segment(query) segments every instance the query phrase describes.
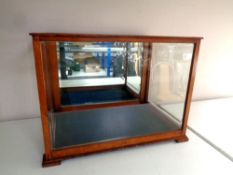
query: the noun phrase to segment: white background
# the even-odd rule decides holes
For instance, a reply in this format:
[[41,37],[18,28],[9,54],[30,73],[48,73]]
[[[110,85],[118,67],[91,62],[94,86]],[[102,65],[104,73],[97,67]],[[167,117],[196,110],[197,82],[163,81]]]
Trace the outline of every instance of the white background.
[[50,32],[73,33],[115,34],[146,35],[187,36],[203,36],[204,40],[202,41],[193,98],[198,99],[213,98],[233,95],[233,0],[113,0],[42,0],[38,1],[28,0],[0,0],[0,120],[17,119],[33,117],[39,116],[39,107],[34,67],[33,53],[32,49],[31,38],[27,33],[34,32]]

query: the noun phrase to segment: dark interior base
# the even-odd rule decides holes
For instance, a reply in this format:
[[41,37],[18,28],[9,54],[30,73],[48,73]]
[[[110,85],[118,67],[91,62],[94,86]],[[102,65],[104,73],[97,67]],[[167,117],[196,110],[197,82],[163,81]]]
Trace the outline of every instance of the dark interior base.
[[60,113],[55,113],[54,118],[55,116],[54,145],[55,149],[73,146],[109,141],[120,139],[129,138],[171,131],[179,130],[181,128],[168,117],[158,109],[153,106],[149,104],[139,104],[141,105],[119,107],[100,109],[81,111],[66,112]]
[[78,105],[82,104],[99,103],[111,102],[118,101],[131,100],[136,99],[133,94],[126,89],[127,88],[120,87],[119,88],[101,89],[92,89],[76,91],[71,91],[63,89],[61,95],[61,104],[65,106],[68,105]]

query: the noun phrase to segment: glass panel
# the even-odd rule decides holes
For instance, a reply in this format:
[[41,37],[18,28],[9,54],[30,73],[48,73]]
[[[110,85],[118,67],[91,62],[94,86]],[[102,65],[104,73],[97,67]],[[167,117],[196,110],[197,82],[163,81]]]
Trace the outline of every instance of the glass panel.
[[151,70],[150,77],[150,81],[149,100],[152,104],[158,107],[171,116],[181,125],[182,120],[188,81],[194,45],[193,44],[175,43],[153,43],[152,46]]
[[[59,70],[60,86],[66,86],[67,82],[61,80],[65,80],[70,79],[70,80],[79,79],[89,79],[111,77],[115,77],[114,81],[117,81],[117,84],[124,84],[124,70],[125,50],[125,46],[124,48],[125,43],[103,43],[81,42],[59,42],[58,46],[59,48]],[[90,81],[88,85],[81,83],[78,81],[73,81],[75,87],[94,85],[102,85],[102,83],[97,80],[97,82],[92,82]],[[105,84],[109,85],[115,83],[110,81],[105,83]],[[121,78],[115,78],[119,76]]]
[[[139,58],[141,58],[140,54],[142,49],[140,43],[111,42],[58,42],[57,45],[58,55],[59,85],[61,89],[61,103],[63,106],[72,105],[77,105],[97,103],[103,103],[128,100],[135,100],[135,95],[125,86],[126,66],[126,61],[128,57],[134,57],[135,54]],[[136,88],[140,87],[140,80],[139,76],[141,69],[139,65],[138,65],[137,69],[134,68],[134,72],[130,74],[133,77],[129,78],[132,85],[136,80]],[[132,67],[136,67],[135,63],[129,65]]]
[[136,94],[139,94],[140,92],[141,80],[141,76],[143,60],[143,43],[129,43],[127,46],[128,55],[127,64],[127,86],[133,90]]
[[[154,134],[176,131],[180,129],[183,112],[190,66],[192,58],[193,48],[193,44],[163,43],[146,43],[148,47],[144,47],[145,43],[103,42],[42,42],[42,56],[47,98],[48,115],[50,123],[51,135],[51,139],[53,142],[53,148],[57,149],[80,145],[84,145],[128,138],[132,138]],[[61,98],[61,105],[81,105],[97,103],[105,103],[109,102],[136,99],[135,94],[140,92],[142,64],[146,64],[143,57],[147,52],[143,53],[147,48],[151,57],[149,88],[149,102],[147,103],[128,106],[114,106],[110,108],[103,108],[63,112],[56,108],[56,98],[54,90],[59,87]],[[57,86],[54,82],[55,74],[59,80]],[[131,81],[135,77],[139,79],[138,83]]]

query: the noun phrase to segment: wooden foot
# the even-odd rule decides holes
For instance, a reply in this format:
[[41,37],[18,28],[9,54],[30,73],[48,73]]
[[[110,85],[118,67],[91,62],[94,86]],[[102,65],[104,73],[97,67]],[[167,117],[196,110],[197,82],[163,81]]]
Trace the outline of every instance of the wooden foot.
[[58,159],[56,160],[57,159],[53,160],[55,159],[50,160],[46,160],[45,155],[43,155],[42,166],[43,167],[47,167],[56,166],[60,165],[62,160],[60,159]]
[[180,137],[176,139],[175,138],[175,142],[180,143],[181,142],[185,142],[189,140],[189,138],[185,135]]

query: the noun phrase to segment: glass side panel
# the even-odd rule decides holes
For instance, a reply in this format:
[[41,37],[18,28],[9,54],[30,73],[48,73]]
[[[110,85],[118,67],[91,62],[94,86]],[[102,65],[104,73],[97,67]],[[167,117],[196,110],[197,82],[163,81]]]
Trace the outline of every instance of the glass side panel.
[[[59,83],[59,86],[61,90],[61,103],[63,106],[88,104],[99,103],[106,103],[120,101],[133,100],[137,97],[126,87],[126,70],[128,70],[128,75],[130,76],[127,82],[130,82],[132,89],[140,90],[140,75],[141,67],[140,62],[142,51],[142,43],[109,42],[57,42],[57,51]],[[130,60],[130,63],[126,64],[126,60]],[[139,61],[132,61],[132,59],[137,60]]]
[[168,113],[181,125],[182,121],[185,101],[187,89],[189,75],[193,52],[194,44],[176,43],[153,43],[152,46],[151,70],[150,75],[149,101],[154,105],[161,108],[164,112]]
[[136,94],[138,94],[140,93],[141,79],[142,68],[143,60],[143,43],[131,43],[127,45],[128,56],[127,63],[127,86],[131,88]]

